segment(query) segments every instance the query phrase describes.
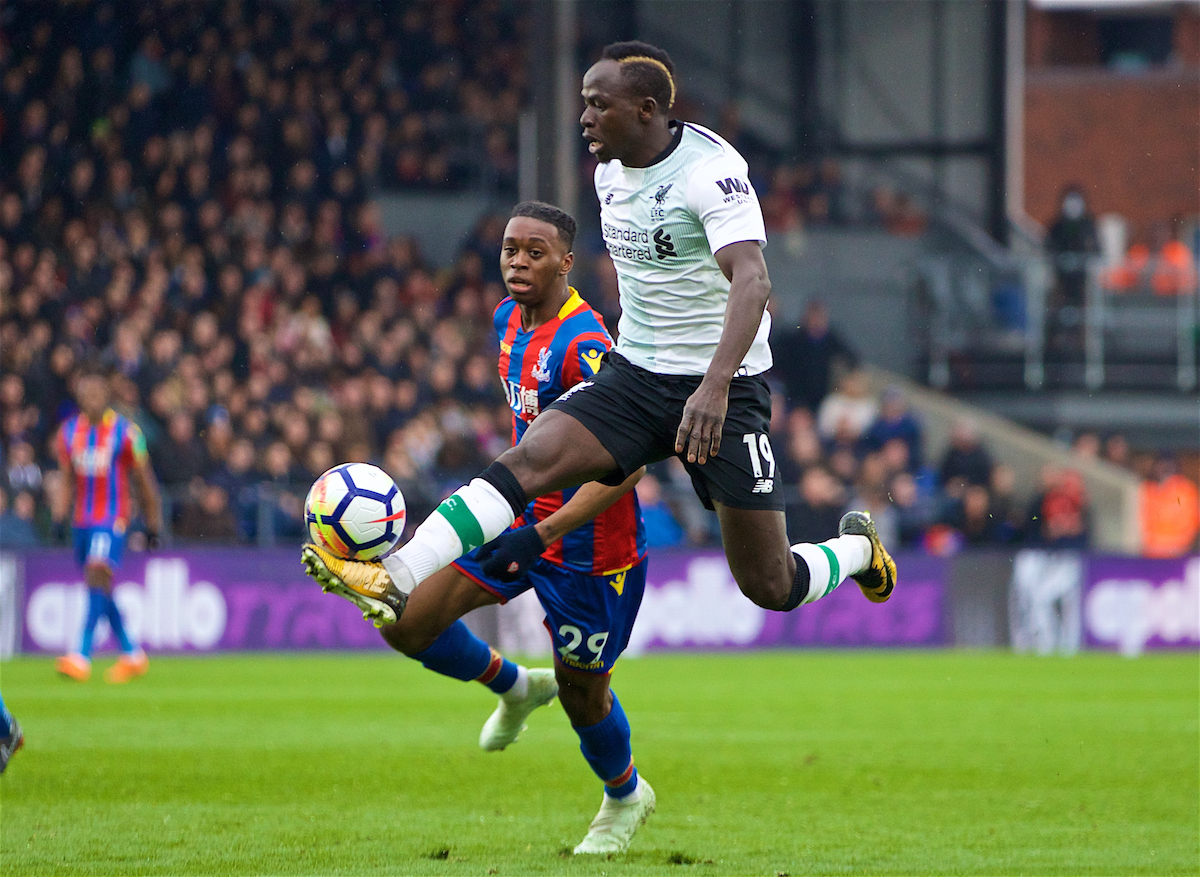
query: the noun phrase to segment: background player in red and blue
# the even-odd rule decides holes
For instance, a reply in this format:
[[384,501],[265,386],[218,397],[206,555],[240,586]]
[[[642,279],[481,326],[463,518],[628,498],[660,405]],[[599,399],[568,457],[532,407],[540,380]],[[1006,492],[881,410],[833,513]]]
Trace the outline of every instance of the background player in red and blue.
[[[576,853],[622,852],[654,807],[654,792],[633,766],[628,719],[609,685],[611,669],[628,642],[646,583],[645,534],[633,487],[641,476],[640,470],[616,488],[592,483],[538,498],[512,526],[518,544],[536,544],[534,563],[525,565],[485,544],[421,583],[411,594],[399,620],[381,628],[386,642],[437,672],[466,681],[476,679],[500,695],[500,704],[481,730],[480,747],[499,751],[516,740],[529,714],[558,695],[579,739],[582,754],[606,787],[601,809]],[[509,295],[496,309],[494,320],[500,344],[499,375],[513,413],[514,443],[521,440],[528,425],[552,402],[590,378],[613,343],[599,315],[568,284],[576,222],[560,209],[538,202],[523,202],[514,209],[502,243],[501,267]],[[506,659],[473,634],[459,618],[479,606],[505,601],[532,588],[543,606],[555,654],[555,670],[523,668]],[[336,559],[310,545],[305,562],[336,566]],[[326,588],[353,599],[351,589]],[[365,568],[387,575],[379,565],[356,565]]]
[[143,650],[130,639],[112,594],[112,573],[120,564],[128,528],[134,512],[130,488],[136,488],[140,507],[146,521],[148,547],[156,547],[160,522],[160,503],[143,436],[138,426],[109,407],[109,381],[105,369],[91,364],[77,372],[74,391],[81,411],[63,422],[55,441],[66,488],[56,517],[64,522],[70,513],[74,550],[89,589],[87,612],[78,652],[66,654],[56,661],[56,669],[62,675],[82,682],[90,677],[94,632],[100,617],[106,617],[121,648],[121,657],[105,674],[108,681],[122,683],[145,673],[149,663]]

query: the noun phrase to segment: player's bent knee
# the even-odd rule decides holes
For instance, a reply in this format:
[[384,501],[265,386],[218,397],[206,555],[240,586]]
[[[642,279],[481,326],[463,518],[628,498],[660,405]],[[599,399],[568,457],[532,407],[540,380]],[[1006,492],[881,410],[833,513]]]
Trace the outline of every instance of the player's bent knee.
[[112,577],[111,569],[105,563],[91,561],[86,564],[85,569],[85,580],[88,586],[95,588],[108,589],[111,583]]
[[792,577],[769,574],[763,571],[755,571],[749,573],[735,574],[735,578],[743,594],[754,603],[762,608],[774,611],[782,610],[786,604],[792,589]]

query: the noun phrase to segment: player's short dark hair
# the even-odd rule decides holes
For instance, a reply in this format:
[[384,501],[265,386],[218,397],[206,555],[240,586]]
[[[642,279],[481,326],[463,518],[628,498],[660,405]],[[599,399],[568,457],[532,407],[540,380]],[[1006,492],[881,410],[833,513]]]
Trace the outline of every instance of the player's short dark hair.
[[664,112],[669,110],[674,103],[676,93],[674,78],[675,69],[672,59],[666,51],[647,43],[635,40],[613,43],[603,49],[602,58],[621,62],[623,81],[628,85],[635,95],[652,97]]
[[511,212],[511,218],[526,217],[549,223],[557,228],[560,237],[566,245],[567,251],[571,252],[577,229],[576,220],[566,212],[550,204],[540,201],[533,200],[522,202],[516,205]]

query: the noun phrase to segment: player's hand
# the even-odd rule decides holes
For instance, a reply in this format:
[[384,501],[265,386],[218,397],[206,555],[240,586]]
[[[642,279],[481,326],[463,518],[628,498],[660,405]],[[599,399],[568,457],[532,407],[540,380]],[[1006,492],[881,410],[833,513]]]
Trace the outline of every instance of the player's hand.
[[159,549],[160,545],[160,538],[157,531],[147,530],[146,533],[146,551],[155,551]]
[[507,531],[478,550],[476,557],[484,573],[488,576],[506,582],[512,582],[523,576],[547,548],[533,524],[513,530]]
[[719,452],[723,427],[728,405],[728,387],[709,382],[707,377],[686,401],[675,441],[675,453],[680,454],[686,452],[686,461],[703,465],[710,457],[715,457]]

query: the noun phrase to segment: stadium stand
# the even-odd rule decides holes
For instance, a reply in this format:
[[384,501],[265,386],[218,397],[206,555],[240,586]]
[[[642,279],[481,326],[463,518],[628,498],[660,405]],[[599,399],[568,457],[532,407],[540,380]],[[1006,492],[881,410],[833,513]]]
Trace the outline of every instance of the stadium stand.
[[[418,522],[444,494],[508,446],[509,414],[495,379],[490,313],[503,294],[496,265],[496,216],[483,217],[452,264],[429,264],[412,238],[387,236],[372,195],[384,190],[485,191],[516,200],[512,121],[522,105],[525,69],[518,43],[502,39],[524,26],[508,3],[410,3],[395,15],[325,4],[299,4],[285,17],[274,4],[14,4],[6,8],[0,59],[0,430],[5,496],[6,539],[55,541],[46,497],[61,487],[48,440],[72,407],[70,387],[75,364],[98,354],[115,370],[115,403],[143,427],[167,500],[175,540],[271,543],[300,537],[303,493],[318,474],[343,459],[373,460],[396,477]],[[851,366],[855,355],[843,347],[813,353],[855,399],[852,428],[841,429],[827,385],[811,388],[810,362],[782,358],[775,380],[775,438],[798,539],[853,501],[866,504],[900,543],[943,553],[963,544],[1058,544],[1064,533],[1033,523],[1054,493],[1027,511],[1003,465],[988,464],[967,486],[937,474],[900,389],[866,391],[862,379],[830,367],[835,354]],[[835,222],[852,213],[836,163],[780,166],[771,200],[780,216]],[[714,520],[700,511],[680,470],[668,462],[655,467],[655,506],[671,542],[712,543]],[[576,282],[616,326],[615,283],[611,263],[600,255]],[[1087,539],[1086,497],[1078,490],[1054,506],[1080,513],[1070,537]]]

